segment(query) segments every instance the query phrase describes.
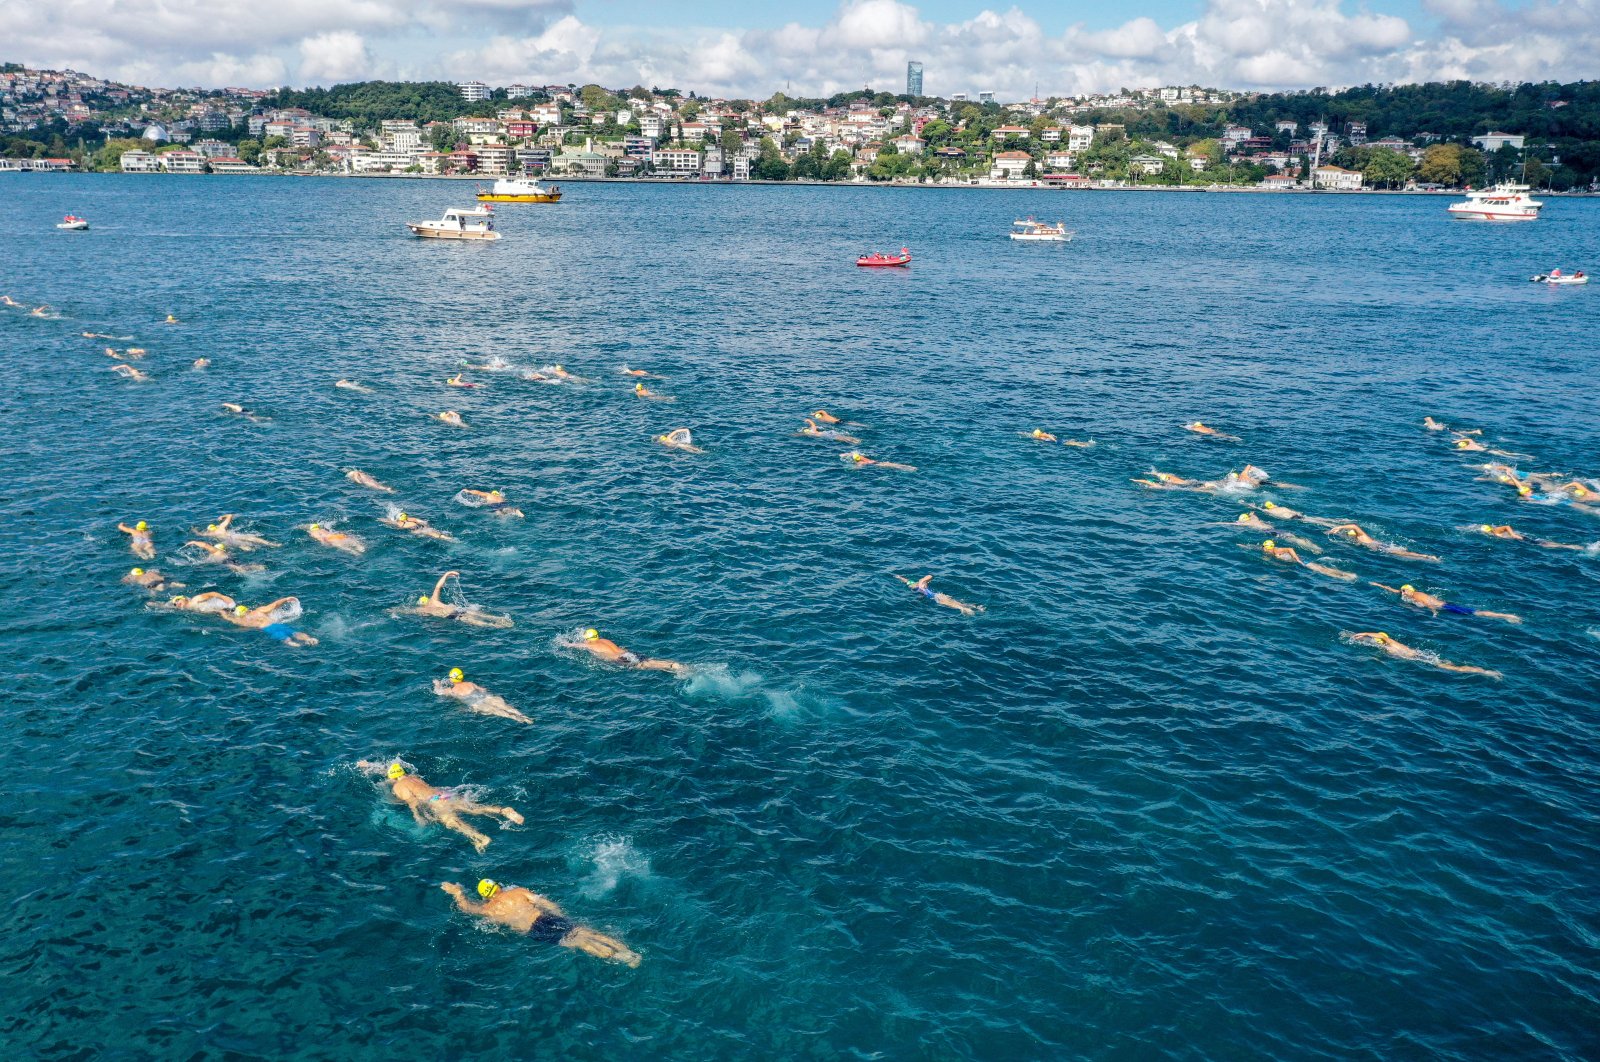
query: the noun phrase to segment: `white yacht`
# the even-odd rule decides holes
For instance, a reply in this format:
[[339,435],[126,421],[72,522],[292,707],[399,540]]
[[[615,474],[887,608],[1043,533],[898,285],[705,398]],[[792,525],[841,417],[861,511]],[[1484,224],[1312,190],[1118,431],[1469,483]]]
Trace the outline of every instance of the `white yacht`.
[[500,239],[501,234],[494,230],[494,217],[491,207],[478,207],[473,209],[448,208],[440,219],[406,223],[408,228],[419,237],[446,239],[491,241]]
[[1031,218],[1015,221],[1009,235],[1012,240],[1039,242],[1069,242],[1073,233],[1065,228],[1064,223],[1060,222],[1053,225]]
[[1452,204],[1447,208],[1451,215],[1460,220],[1506,221],[1531,221],[1537,219],[1543,203],[1526,194],[1531,190],[1525,185],[1504,183],[1487,190],[1468,191],[1466,201]]

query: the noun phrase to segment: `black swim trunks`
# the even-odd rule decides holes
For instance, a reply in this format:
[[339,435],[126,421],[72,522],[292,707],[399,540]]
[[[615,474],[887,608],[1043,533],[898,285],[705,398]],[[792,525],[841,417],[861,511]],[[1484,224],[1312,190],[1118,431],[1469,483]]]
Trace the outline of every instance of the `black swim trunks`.
[[543,914],[530,926],[529,935],[532,939],[542,943],[559,944],[571,930],[575,928],[575,923],[562,916]]

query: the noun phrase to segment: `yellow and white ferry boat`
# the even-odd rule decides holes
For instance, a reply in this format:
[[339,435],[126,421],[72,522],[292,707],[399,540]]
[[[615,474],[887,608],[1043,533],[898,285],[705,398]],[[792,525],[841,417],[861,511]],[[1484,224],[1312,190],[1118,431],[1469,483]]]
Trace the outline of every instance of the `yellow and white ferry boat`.
[[488,190],[479,185],[476,196],[478,202],[519,203],[554,203],[560,200],[562,193],[558,186],[545,187],[536,180],[517,178],[500,178]]

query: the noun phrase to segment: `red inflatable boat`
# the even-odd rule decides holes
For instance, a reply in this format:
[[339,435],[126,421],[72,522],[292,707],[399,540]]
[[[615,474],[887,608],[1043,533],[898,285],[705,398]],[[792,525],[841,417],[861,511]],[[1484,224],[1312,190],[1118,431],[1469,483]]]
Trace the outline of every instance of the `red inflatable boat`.
[[912,256],[907,248],[902,248],[898,255],[875,253],[858,257],[856,264],[863,267],[887,267],[906,266],[910,264]]

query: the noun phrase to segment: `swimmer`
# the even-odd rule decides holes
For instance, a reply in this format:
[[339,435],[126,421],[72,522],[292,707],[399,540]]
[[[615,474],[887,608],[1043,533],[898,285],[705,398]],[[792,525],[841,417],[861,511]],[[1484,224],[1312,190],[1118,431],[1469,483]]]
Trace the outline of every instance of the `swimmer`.
[[461,373],[457,373],[456,375],[448,378],[445,382],[447,386],[471,389],[480,387],[480,384],[463,380]]
[[532,724],[533,720],[507,703],[504,699],[488,692],[476,684],[466,680],[464,672],[459,668],[451,668],[447,680],[433,680],[433,691],[439,696],[460,700],[473,712],[507,719],[526,724]]
[[624,364],[618,371],[623,375],[641,378],[655,378],[653,375],[643,370],[631,369],[628,365]]
[[634,393],[637,397],[650,400],[669,402],[676,402],[675,397],[663,395],[651,391],[645,387],[643,383],[637,383],[634,388]]
[[111,347],[108,346],[104,348],[104,356],[117,360],[125,360],[123,354]]
[[1184,429],[1200,435],[1224,441],[1242,442],[1239,437],[1224,433],[1199,421],[1183,425]]
[[145,560],[155,559],[156,552],[146,521],[140,520],[131,528],[123,524],[118,524],[118,530],[130,536],[130,548],[134,555]]
[[172,325],[182,323],[173,314],[169,313],[163,322],[165,324]]
[[1455,615],[1476,616],[1491,619],[1496,619],[1515,624],[1522,624],[1522,618],[1513,614],[1478,609],[1449,603],[1434,595],[1419,591],[1409,584],[1396,588],[1374,582],[1370,585],[1394,594],[1398,594],[1403,602],[1430,611],[1436,618],[1441,611]]
[[[0,295],[0,304],[13,307],[19,307],[21,304],[17,302],[8,295]],[[108,337],[97,337],[98,338],[110,338]],[[87,332],[85,335],[89,335]]]
[[1137,483],[1149,489],[1206,491],[1212,489],[1207,483],[1177,476],[1152,469],[1147,475],[1153,478],[1135,478],[1130,481]]
[[232,523],[236,515],[229,513],[220,518],[214,523],[208,524],[204,532],[195,532],[237,548],[247,552],[258,547],[275,548],[280,545],[261,536],[232,530]]
[[668,671],[678,675],[686,674],[690,670],[687,665],[674,661],[641,657],[637,654],[623,648],[611,640],[602,637],[595,628],[584,630],[581,641],[567,644],[571,647],[582,648],[604,661],[635,669]]
[[806,418],[805,422],[807,426],[799,430],[798,434],[853,445],[859,444],[861,439],[838,431],[820,428],[813,419]]
[[437,419],[444,423],[455,427],[466,428],[468,426],[457,411],[447,411],[437,414]]
[[47,317],[51,309],[48,304],[37,307],[30,311],[30,315],[36,317],[43,318]]
[[241,416],[250,421],[257,424],[266,423],[268,419],[246,409],[239,404],[230,402],[222,402],[221,408],[231,413]]
[[505,629],[515,625],[510,617],[487,612],[475,605],[455,606],[444,601],[441,596],[446,583],[453,578],[459,580],[459,572],[451,570],[439,577],[431,593],[419,596],[414,605],[394,610],[394,615],[408,614],[436,618],[456,620],[472,626]]
[[246,564],[235,562],[225,546],[215,545],[201,541],[190,541],[183,544],[199,551],[198,555],[187,562],[193,564],[222,564],[235,574],[244,575],[258,574],[266,570],[264,565],[257,563]]
[[1505,451],[1488,447],[1473,439],[1457,433],[1458,436],[1453,445],[1454,450],[1465,452],[1482,452],[1508,458],[1530,459],[1532,455]]
[[1413,551],[1374,539],[1358,525],[1354,523],[1341,523],[1328,528],[1326,535],[1339,537],[1343,541],[1378,552],[1405,559],[1433,562],[1440,562],[1440,557]]
[[107,334],[88,332],[83,332],[79,334],[84,338],[99,339],[113,339],[118,337]]
[[665,446],[697,454],[704,453],[703,449],[694,445],[690,431],[686,428],[679,428],[662,435],[655,437],[655,441]]
[[1436,420],[1431,415],[1424,418],[1423,425],[1427,431],[1441,431],[1448,430],[1447,425]]
[[819,409],[810,414],[810,419],[826,424],[835,425],[841,423],[840,419],[824,410]]
[[366,549],[365,543],[359,538],[353,535],[328,528],[316,523],[312,523],[304,528],[312,539],[326,546],[337,549],[352,555],[362,555]]
[[238,607],[235,601],[227,595],[212,590],[198,595],[188,596],[180,595],[174,597],[158,606],[174,610],[208,614],[218,614],[232,611]]
[[1274,519],[1289,520],[1300,520],[1308,523],[1331,527],[1340,522],[1333,519],[1313,517],[1293,509],[1271,501],[1267,501],[1262,504],[1259,511]]
[[1503,540],[1526,542],[1548,549],[1561,549],[1586,552],[1596,552],[1597,544],[1589,546],[1566,544],[1535,538],[1530,538],[1515,530],[1509,525],[1500,525],[1483,524],[1470,526],[1461,529],[1472,531]]
[[858,468],[870,466],[876,466],[889,469],[908,471],[916,471],[916,467],[903,464],[872,459],[857,451],[851,451],[840,455],[840,459],[849,463]]
[[1268,539],[1262,543],[1261,549],[1264,554],[1272,559],[1301,566],[1326,576],[1344,581],[1353,581],[1358,577],[1353,573],[1316,562],[1305,562],[1294,549],[1277,545],[1276,541]]
[[1484,675],[1498,680],[1503,676],[1498,672],[1470,665],[1458,665],[1441,660],[1436,656],[1399,643],[1383,632],[1358,632],[1344,634],[1351,643],[1374,647],[1400,659],[1422,662],[1443,670],[1460,673]]
[[1486,474],[1478,479],[1515,487],[1521,486],[1524,480],[1534,478],[1528,474],[1521,473],[1515,467],[1499,462],[1489,462],[1480,466],[1474,466]]
[[111,367],[111,371],[115,372],[130,380],[137,382],[148,382],[151,377],[130,365],[124,363],[120,363]]
[[371,389],[358,382],[341,378],[333,385],[338,389],[342,389],[364,394],[368,394],[372,393]]
[[307,634],[295,630],[287,625],[287,621],[300,616],[300,604],[297,598],[288,596],[254,609],[237,603],[232,611],[220,613],[221,617],[234,625],[250,629],[260,630],[286,645],[293,647],[316,645],[318,640]]
[[192,363],[192,369],[197,370],[204,370],[212,364],[209,358],[202,357],[195,359]]
[[500,885],[487,878],[477,884],[482,903],[469,900],[460,886],[451,882],[441,883],[440,888],[452,897],[459,911],[506,926],[538,942],[571,948],[602,959],[620,962],[634,969],[641,963],[641,957],[619,940],[573,922],[564,916],[558,906],[546,898],[521,887]]
[[542,371],[550,377],[556,380],[574,383],[588,383],[587,379],[573,374],[568,371],[560,363],[555,365],[545,366]]
[[391,527],[424,537],[442,541],[454,541],[454,537],[447,533],[434,528],[423,518],[411,516],[404,512],[399,512],[393,517],[382,517],[379,522]]
[[456,494],[455,499],[459,504],[474,508],[486,508],[496,516],[504,518],[524,518],[525,514],[521,509],[509,505],[504,492],[498,489],[487,491],[464,489]]
[[157,570],[134,567],[121,580],[122,584],[138,586],[152,593],[163,593],[173,589],[183,589],[186,585],[170,580]]
[[126,355],[135,359],[143,358],[148,353],[145,348],[137,347],[127,347],[124,352]]
[[390,787],[392,795],[407,806],[419,827],[433,821],[466,836],[480,854],[492,840],[462,820],[465,815],[494,816],[519,825],[526,820],[513,808],[479,804],[461,788],[439,788],[428,785],[420,776],[410,773],[399,761],[391,762],[386,769],[382,765],[368,761],[358,761],[357,768],[371,772],[382,771]]
[[974,606],[959,601],[941,592],[932,591],[929,587],[933,574],[928,574],[915,582],[895,573],[894,577],[919,594],[939,605],[955,610],[966,616],[972,616],[984,610],[983,606]]
[[[1270,476],[1266,471],[1248,463],[1243,469],[1237,472],[1230,471],[1219,481],[1210,482],[1205,485],[1215,490],[1228,491],[1254,490],[1270,480]],[[1291,485],[1285,484],[1276,484],[1281,487]]]
[[1276,532],[1278,537],[1289,542],[1298,549],[1320,555],[1323,551],[1320,545],[1300,536],[1277,529],[1254,512],[1241,513],[1231,524],[1212,524],[1206,526],[1231,526],[1237,528],[1245,528],[1256,531]]
[[366,488],[386,493],[394,493],[394,489],[382,483],[361,470],[352,468],[345,471],[345,478],[350,481]]
[[1034,440],[1054,443],[1059,441],[1055,435],[1045,432],[1040,429],[1036,428],[1028,433],[1019,433],[1025,438],[1029,438]]

